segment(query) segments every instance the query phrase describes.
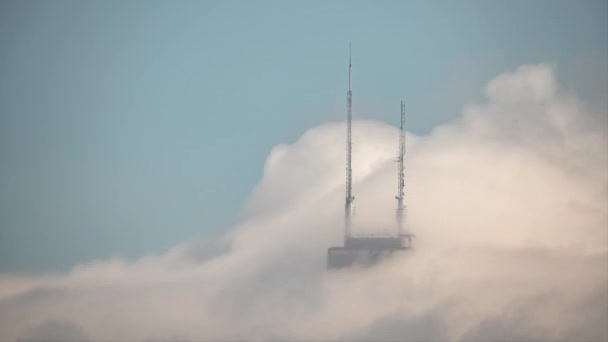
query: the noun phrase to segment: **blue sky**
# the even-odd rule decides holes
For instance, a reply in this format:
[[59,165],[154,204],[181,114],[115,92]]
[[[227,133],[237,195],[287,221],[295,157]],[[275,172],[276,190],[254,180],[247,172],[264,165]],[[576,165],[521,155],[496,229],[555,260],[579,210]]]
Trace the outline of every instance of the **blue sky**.
[[495,76],[523,64],[545,62],[556,64],[560,82],[592,102],[601,100],[608,91],[608,1],[460,1],[456,2],[256,1],[128,1],[0,1],[0,272],[25,273],[64,270],[77,263],[113,256],[133,257],[162,251],[176,244],[229,226],[261,175],[265,158],[275,144],[292,142],[311,126],[344,118],[347,81],[348,42],[353,42],[354,117],[398,123],[399,100],[407,101],[409,130],[422,135],[437,125],[458,116],[464,103],[483,100],[482,85]]

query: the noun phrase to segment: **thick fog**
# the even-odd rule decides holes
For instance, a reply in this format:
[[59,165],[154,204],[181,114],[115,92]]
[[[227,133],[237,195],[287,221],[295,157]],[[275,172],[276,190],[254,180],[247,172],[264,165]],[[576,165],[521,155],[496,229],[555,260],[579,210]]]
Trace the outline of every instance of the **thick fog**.
[[[425,137],[407,133],[406,190],[408,228],[416,235],[415,248],[369,269],[356,268],[329,272],[325,270],[326,248],[342,244],[345,170],[345,122],[328,123],[311,129],[291,145],[277,145],[266,159],[264,174],[232,228],[215,236],[204,237],[176,247],[162,255],[148,255],[134,262],[113,259],[78,265],[68,273],[40,276],[0,275],[0,340],[56,339],[63,340],[327,340],[596,341],[607,341],[608,297],[608,133],[606,112],[592,112],[590,106],[556,82],[556,71],[551,65],[526,65],[495,78],[485,88],[484,102],[465,106],[459,119],[438,127]],[[395,229],[398,128],[381,122],[357,121],[353,123],[353,168],[355,204],[354,231],[390,231]]]

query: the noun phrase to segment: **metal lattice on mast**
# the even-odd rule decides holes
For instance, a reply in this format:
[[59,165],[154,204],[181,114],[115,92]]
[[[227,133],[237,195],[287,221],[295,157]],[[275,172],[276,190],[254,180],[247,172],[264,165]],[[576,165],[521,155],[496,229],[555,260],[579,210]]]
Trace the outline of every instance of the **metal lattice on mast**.
[[349,43],[349,77],[347,97],[347,135],[346,158],[346,187],[345,210],[345,240],[351,236],[351,217],[352,215],[351,208],[354,197],[352,194],[352,167],[351,163],[352,145],[352,136],[351,132],[352,116],[352,101],[351,78],[351,71],[352,67],[351,58],[351,46]]
[[405,103],[401,100],[401,116],[399,142],[399,154],[397,159],[398,165],[398,194],[395,198],[398,200],[397,213],[397,224],[398,236],[401,238],[405,237],[407,240],[407,247],[411,246],[411,239],[413,235],[409,233],[406,227],[406,208],[404,202],[405,190],[405,167],[404,165],[406,140],[405,129]]

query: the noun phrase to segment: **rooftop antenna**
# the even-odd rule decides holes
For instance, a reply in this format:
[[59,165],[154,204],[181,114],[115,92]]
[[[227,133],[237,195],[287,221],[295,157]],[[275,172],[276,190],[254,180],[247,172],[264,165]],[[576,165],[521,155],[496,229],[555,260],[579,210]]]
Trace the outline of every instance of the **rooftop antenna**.
[[352,141],[351,131],[352,115],[352,101],[351,78],[351,71],[352,67],[351,58],[351,44],[349,44],[349,76],[347,98],[347,135],[346,158],[346,187],[345,210],[345,241],[351,236],[351,207],[354,197],[352,194],[352,167],[351,163]]
[[397,213],[397,232],[399,238],[406,238],[406,247],[411,247],[411,240],[413,235],[407,232],[405,225],[406,208],[404,202],[404,190],[405,186],[404,175],[405,171],[404,167],[405,149],[405,142],[406,138],[405,131],[405,105],[404,101],[401,101],[401,116],[399,142],[399,154],[397,158],[398,166],[398,194],[395,198],[398,200]]

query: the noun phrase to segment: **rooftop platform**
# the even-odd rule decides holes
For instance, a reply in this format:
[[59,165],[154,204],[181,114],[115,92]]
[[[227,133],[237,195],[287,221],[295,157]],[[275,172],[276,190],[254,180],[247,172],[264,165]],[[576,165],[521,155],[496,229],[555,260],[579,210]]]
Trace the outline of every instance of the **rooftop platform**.
[[349,267],[356,265],[368,267],[376,264],[382,260],[396,253],[411,249],[411,241],[412,235],[405,235],[401,237],[395,236],[381,236],[367,235],[369,236],[350,237],[346,238],[344,247],[341,246],[328,248],[327,265],[327,269],[337,269]]
[[354,249],[380,250],[387,249],[398,249],[403,247],[402,239],[396,236],[382,236],[368,235],[370,236],[353,237],[349,237],[345,239],[345,248]]

